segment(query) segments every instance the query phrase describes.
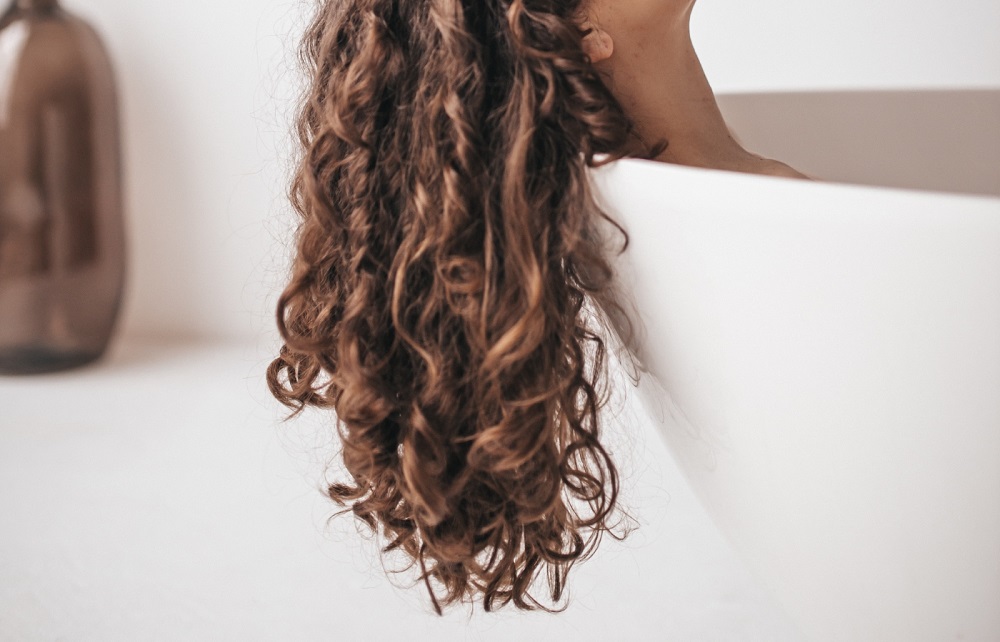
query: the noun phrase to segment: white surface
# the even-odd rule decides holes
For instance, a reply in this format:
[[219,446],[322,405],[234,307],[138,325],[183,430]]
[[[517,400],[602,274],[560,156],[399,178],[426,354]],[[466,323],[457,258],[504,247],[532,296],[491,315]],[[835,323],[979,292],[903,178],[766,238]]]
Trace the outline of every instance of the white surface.
[[667,391],[651,389],[648,399],[675,456],[716,522],[812,640],[985,641],[1000,639],[1000,305],[1000,199],[830,184],[728,173],[631,160],[611,165],[595,176],[603,202],[631,236],[631,245],[616,262],[616,273],[635,300],[634,318],[646,326],[639,354]]
[[993,0],[801,0],[698,0],[692,16],[692,37],[714,88],[725,93],[742,92],[866,89],[997,87],[1000,81],[1000,2]]
[[351,517],[338,518],[328,530],[323,524],[335,507],[314,488],[325,460],[335,452],[324,434],[322,414],[282,426],[282,410],[267,394],[262,377],[273,346],[207,343],[170,344],[118,343],[107,361],[77,372],[23,379],[0,379],[0,641],[205,640],[412,640],[434,642],[453,640],[675,640],[689,642],[792,642],[801,638],[741,564],[697,504],[641,410],[631,418],[631,401],[624,402],[626,425],[608,428],[625,474],[625,501],[638,516],[640,527],[624,544],[604,540],[595,558],[575,568],[570,577],[571,605],[560,615],[468,612],[461,609],[442,619],[432,614],[421,587],[396,590],[382,571],[372,543],[358,535]]
[[[130,0],[65,0],[66,6],[90,17],[105,37],[119,74],[125,123],[131,268],[126,303],[125,332],[150,336],[253,336],[272,327],[273,305],[284,277],[285,240],[292,221],[283,200],[287,167],[283,159],[296,88],[288,52],[295,48],[306,11],[313,3],[296,0],[236,0],[153,2]],[[720,92],[866,88],[1000,87],[1000,3],[995,0],[805,0],[698,0],[693,19],[694,39],[712,84]]]

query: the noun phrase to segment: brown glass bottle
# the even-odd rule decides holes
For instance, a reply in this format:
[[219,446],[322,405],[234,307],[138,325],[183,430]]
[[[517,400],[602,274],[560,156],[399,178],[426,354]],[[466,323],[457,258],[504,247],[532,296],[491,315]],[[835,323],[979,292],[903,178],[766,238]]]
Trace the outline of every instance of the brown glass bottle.
[[97,360],[105,353],[115,329],[122,301],[125,275],[125,236],[122,201],[120,147],[116,90],[110,60],[95,30],[60,7],[57,0],[13,0],[0,16],[0,374],[43,373],[76,367]]

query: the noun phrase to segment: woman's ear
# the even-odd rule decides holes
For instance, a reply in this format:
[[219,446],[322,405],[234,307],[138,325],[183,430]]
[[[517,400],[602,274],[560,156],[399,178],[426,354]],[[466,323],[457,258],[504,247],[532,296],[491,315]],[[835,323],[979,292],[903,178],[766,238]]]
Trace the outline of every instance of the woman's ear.
[[585,34],[582,41],[584,53],[589,57],[592,63],[596,63],[606,60],[612,56],[614,49],[614,44],[613,40],[609,34],[598,27],[588,20],[586,20],[580,25]]

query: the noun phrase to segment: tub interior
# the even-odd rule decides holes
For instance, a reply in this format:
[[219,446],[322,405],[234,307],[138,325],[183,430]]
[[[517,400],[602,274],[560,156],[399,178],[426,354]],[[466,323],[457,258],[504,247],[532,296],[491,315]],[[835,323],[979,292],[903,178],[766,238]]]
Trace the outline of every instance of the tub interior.
[[858,91],[720,94],[719,105],[734,135],[745,147],[759,154],[782,161],[817,179],[836,182],[1000,197],[1000,89]]

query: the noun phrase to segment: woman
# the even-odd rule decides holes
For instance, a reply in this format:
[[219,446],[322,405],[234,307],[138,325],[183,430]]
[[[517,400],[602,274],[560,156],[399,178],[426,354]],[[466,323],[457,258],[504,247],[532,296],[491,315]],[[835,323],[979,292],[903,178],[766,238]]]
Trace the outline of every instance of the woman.
[[594,206],[587,181],[587,168],[628,156],[654,157],[669,162],[750,172],[798,176],[791,168],[744,151],[729,134],[687,35],[692,0],[327,0],[322,2],[302,45],[312,80],[297,123],[303,154],[290,195],[302,218],[292,279],[278,302],[278,322],[285,344],[267,372],[271,392],[297,414],[307,405],[332,408],[339,423],[348,481],[329,486],[329,496],[386,538],[386,551],[400,550],[418,566],[436,610],[462,599],[481,598],[486,610],[512,603],[520,609],[545,608],[530,590],[544,568],[552,601],[561,599],[569,567],[592,553],[602,534],[613,530],[619,475],[601,440],[599,411],[606,401],[605,341],[584,312],[589,299],[606,316],[623,312],[593,222],[605,215]]

